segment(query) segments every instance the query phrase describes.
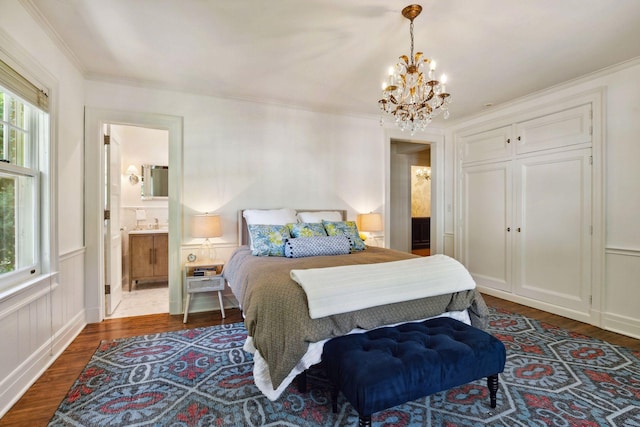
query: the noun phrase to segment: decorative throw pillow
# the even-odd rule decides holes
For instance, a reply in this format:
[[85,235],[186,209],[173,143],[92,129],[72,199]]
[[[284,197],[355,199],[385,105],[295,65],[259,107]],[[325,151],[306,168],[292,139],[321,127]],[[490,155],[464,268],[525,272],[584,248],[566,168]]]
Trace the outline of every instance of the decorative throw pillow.
[[313,236],[315,237],[295,238],[287,239],[285,243],[285,257],[294,258],[314,256],[320,256],[350,254],[351,250],[351,244],[348,237],[344,236]]
[[289,228],[284,225],[271,225],[249,224],[248,227],[252,243],[252,254],[259,256],[284,256],[284,244],[286,239],[290,237]]
[[[284,208],[280,209],[245,209],[242,214],[246,221],[247,225],[285,225],[292,222],[297,222],[296,211],[289,208]],[[250,233],[249,240],[251,250],[254,250],[254,244]]]
[[337,222],[329,221],[323,221],[324,228],[329,236],[343,235],[348,237],[351,242],[351,252],[361,251],[366,248],[364,241],[360,237],[355,221],[341,221]]
[[316,223],[293,223],[287,224],[291,235],[294,238],[306,237],[321,236],[327,236],[324,226],[321,222]]

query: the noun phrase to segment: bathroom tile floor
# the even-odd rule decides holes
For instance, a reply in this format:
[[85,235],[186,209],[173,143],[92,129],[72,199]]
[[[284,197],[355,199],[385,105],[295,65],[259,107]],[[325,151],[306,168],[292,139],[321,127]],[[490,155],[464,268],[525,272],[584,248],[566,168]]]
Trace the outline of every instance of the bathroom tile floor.
[[169,309],[169,291],[167,282],[154,282],[150,283],[140,283],[130,292],[124,288],[122,294],[122,300],[112,315],[106,318],[119,318],[161,313],[168,313]]

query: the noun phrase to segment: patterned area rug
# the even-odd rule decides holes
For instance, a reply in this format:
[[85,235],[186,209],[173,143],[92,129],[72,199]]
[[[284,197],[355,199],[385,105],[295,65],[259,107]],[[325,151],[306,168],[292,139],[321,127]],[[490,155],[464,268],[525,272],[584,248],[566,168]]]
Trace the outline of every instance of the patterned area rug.
[[[241,323],[144,336],[103,342],[50,421],[51,426],[357,426],[359,416],[340,395],[337,415],[331,412],[329,386],[320,369],[314,369],[308,376],[308,394],[300,394],[293,384],[275,403],[264,397],[252,383],[252,356],[241,349],[247,332]],[[486,381],[482,380],[374,414],[374,426],[594,426],[621,426],[640,427],[640,353],[567,331],[517,314],[491,309],[490,331],[506,344],[508,357],[505,372],[501,374],[497,409],[489,408]]]

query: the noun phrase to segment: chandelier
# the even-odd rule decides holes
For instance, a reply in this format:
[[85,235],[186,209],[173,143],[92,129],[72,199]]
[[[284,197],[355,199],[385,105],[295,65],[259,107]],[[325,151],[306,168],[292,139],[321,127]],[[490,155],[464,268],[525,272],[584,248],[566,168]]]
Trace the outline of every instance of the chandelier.
[[418,180],[422,180],[427,181],[431,180],[431,168],[429,167],[426,167],[422,168],[418,168],[416,171],[416,177]]
[[390,67],[388,79],[382,85],[383,97],[378,102],[383,114],[381,118],[381,126],[384,122],[384,115],[389,115],[401,130],[410,129],[412,136],[416,130],[425,130],[434,117],[442,113],[446,120],[449,116],[448,105],[451,101],[450,94],[446,92],[446,77],[443,73],[440,81],[435,78],[436,62],[424,56],[422,52],[414,53],[413,21],[421,12],[423,8],[419,5],[409,5],[402,10],[402,15],[410,21],[410,30],[411,46],[410,57],[403,55],[399,57],[400,61],[395,66]]

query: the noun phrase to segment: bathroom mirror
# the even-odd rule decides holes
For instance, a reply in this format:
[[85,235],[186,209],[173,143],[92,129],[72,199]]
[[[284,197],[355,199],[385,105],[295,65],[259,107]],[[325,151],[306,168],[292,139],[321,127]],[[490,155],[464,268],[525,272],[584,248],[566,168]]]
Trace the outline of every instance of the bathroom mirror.
[[149,200],[159,198],[168,198],[168,185],[169,181],[168,176],[168,166],[153,165],[145,164],[142,167],[142,174],[141,197],[144,200]]

